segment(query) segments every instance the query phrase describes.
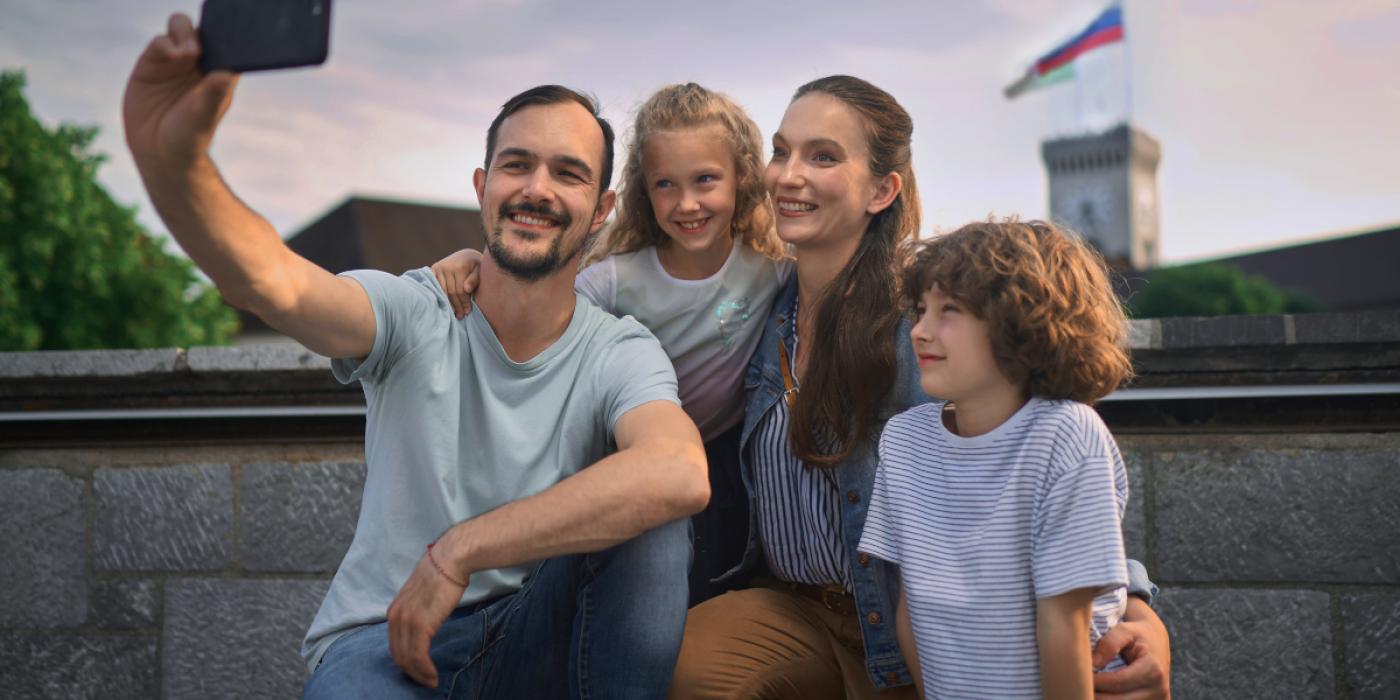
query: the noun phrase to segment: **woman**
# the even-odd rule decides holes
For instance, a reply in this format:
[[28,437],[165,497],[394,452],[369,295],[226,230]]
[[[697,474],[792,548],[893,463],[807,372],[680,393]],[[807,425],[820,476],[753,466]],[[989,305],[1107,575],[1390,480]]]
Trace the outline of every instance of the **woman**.
[[[894,629],[897,570],[856,552],[876,468],[875,449],[880,431],[889,416],[930,399],[922,393],[895,285],[901,244],[917,235],[921,214],[910,154],[912,122],[891,95],[855,77],[834,76],[807,83],[797,91],[773,140],[773,157],[764,175],[778,215],[777,233],[796,253],[796,272],[778,296],[746,378],[748,404],[741,441],[742,475],[752,505],[745,558],[725,577],[742,580],[764,571],[751,588],[722,595],[691,609],[672,688],[672,698],[825,697],[915,697]],[[1105,681],[1162,696],[1168,659],[1165,630],[1146,604],[1138,600],[1098,650],[1113,653],[1131,639],[1130,667]]]

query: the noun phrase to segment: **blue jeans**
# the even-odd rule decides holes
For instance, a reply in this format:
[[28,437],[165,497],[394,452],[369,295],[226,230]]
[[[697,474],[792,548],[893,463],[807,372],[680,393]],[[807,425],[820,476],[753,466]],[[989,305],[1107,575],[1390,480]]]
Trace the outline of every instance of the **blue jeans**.
[[739,588],[747,581],[731,580],[719,584],[713,583],[743,559],[749,522],[749,506],[747,494],[739,470],[739,441],[742,423],[705,443],[711,490],[711,497],[707,508],[691,518],[694,535],[694,555],[690,573],[690,608],[722,593]]
[[429,654],[439,673],[439,688],[421,687],[403,674],[389,653],[387,622],[363,626],[334,641],[305,685],[302,698],[660,698],[666,695],[684,631],[687,597],[687,573],[691,558],[690,519],[682,519],[657,528],[604,552],[557,557],[542,562],[516,593],[455,610],[432,640]]

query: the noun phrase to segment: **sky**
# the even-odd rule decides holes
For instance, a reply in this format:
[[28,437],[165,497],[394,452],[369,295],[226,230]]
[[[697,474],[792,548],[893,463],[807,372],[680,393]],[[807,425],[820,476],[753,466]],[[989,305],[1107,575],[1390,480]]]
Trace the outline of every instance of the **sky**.
[[[559,83],[591,91],[623,134],[635,106],[661,85],[692,80],[735,97],[767,135],[776,127],[795,87],[833,72],[860,76],[893,93],[914,119],[914,155],[927,235],[992,215],[1046,216],[1048,205],[1039,141],[1074,128],[1065,118],[1066,86],[1006,100],[1000,92],[1036,58],[1085,26],[1106,6],[1103,0],[892,0],[866,4],[847,0],[666,2],[493,0],[458,2],[334,0],[330,59],[322,67],[246,75],[215,140],[212,156],[236,194],[289,236],[353,194],[475,207],[470,174],[482,162],[486,127],[505,99],[534,84]],[[1184,262],[1400,224],[1400,0],[1125,0],[1130,118],[1163,145],[1159,179],[1163,263]],[[131,64],[173,11],[198,16],[200,3],[189,0],[0,0],[0,70],[24,69],[30,106],[44,122],[99,126],[95,149],[109,156],[99,180],[153,231],[164,232],[144,193],[121,135],[120,100]]]

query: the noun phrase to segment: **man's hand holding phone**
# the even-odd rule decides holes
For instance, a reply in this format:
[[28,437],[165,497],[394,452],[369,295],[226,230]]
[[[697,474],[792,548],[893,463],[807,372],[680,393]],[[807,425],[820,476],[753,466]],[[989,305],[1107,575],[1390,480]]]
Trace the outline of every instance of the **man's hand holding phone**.
[[218,124],[231,102],[238,76],[226,71],[199,72],[198,61],[201,49],[194,25],[188,15],[177,14],[170,16],[166,33],[153,39],[139,58],[128,82],[123,102],[123,116],[128,144],[139,167],[149,163],[164,169],[187,167],[207,151]]
[[171,15],[165,35],[156,37],[139,59],[128,84],[123,107],[129,145],[140,166],[143,162],[178,167],[188,166],[207,151],[215,130],[231,101],[237,72],[317,65],[324,62],[328,56],[331,0],[204,0],[199,28],[184,14]]

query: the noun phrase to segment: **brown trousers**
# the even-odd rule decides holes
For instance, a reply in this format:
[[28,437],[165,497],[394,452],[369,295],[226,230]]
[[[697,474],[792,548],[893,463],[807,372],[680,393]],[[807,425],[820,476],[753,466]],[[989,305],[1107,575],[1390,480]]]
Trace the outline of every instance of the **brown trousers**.
[[669,697],[675,700],[696,698],[837,700],[841,698],[909,700],[917,697],[913,685],[878,692],[866,673],[859,619],[832,611],[818,601],[784,590],[760,587],[726,593],[689,610],[682,646]]

